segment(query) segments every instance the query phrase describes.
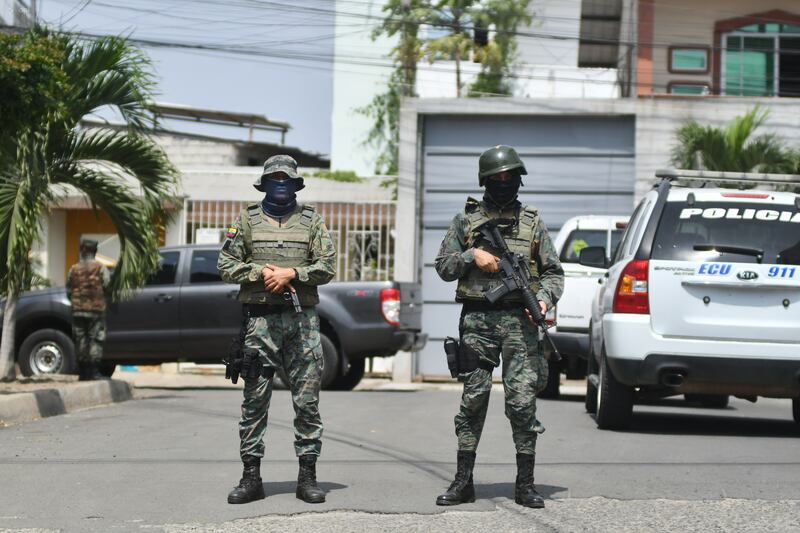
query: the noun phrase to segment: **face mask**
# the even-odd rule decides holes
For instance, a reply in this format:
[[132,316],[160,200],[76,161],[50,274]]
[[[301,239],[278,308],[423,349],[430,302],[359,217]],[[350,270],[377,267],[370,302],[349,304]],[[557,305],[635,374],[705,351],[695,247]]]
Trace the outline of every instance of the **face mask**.
[[281,217],[293,211],[296,205],[296,184],[295,180],[289,179],[280,181],[272,179],[264,179],[263,184],[265,192],[265,197],[262,203],[262,208],[268,215],[276,217]]
[[502,181],[487,179],[485,183],[486,195],[496,204],[500,207],[504,207],[516,198],[521,184],[521,177],[517,176],[509,181]]

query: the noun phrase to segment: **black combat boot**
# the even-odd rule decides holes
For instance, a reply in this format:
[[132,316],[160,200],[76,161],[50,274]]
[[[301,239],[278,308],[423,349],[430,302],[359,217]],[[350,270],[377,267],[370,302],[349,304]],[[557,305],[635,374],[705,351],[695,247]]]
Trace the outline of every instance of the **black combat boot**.
[[475,494],[472,475],[476,456],[476,452],[472,452],[459,450],[457,456],[457,471],[454,480],[447,491],[437,497],[436,504],[442,506],[457,505],[463,503],[470,503],[475,501]]
[[296,493],[296,497],[308,503],[321,503],[325,502],[325,492],[318,487],[316,477],[316,466],[317,456],[310,454],[299,456],[299,469]]
[[251,456],[244,456],[243,461],[244,466],[242,478],[239,483],[228,495],[228,504],[240,504],[247,503],[265,498],[260,473],[260,458]]
[[525,454],[517,454],[516,457],[518,474],[517,475],[515,489],[515,502],[523,506],[533,508],[545,508],[543,497],[536,491],[534,483],[534,477],[535,455]]
[[103,375],[100,371],[98,362],[94,361],[88,363],[87,374],[87,379],[92,380],[102,380],[109,379]]
[[79,381],[86,381],[91,380],[90,372],[89,363],[81,360],[78,364],[78,377]]

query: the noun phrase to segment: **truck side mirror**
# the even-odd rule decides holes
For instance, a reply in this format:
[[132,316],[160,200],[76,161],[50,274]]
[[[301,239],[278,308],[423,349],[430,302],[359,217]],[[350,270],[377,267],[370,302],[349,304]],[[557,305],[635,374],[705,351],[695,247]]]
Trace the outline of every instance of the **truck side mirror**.
[[606,255],[605,247],[601,246],[590,246],[582,249],[579,253],[579,264],[586,266],[605,269],[610,265]]

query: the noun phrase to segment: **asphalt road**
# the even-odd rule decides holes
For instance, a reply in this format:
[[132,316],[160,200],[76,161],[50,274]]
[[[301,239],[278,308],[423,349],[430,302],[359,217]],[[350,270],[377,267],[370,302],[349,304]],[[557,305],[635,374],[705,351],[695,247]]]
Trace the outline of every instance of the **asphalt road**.
[[539,417],[548,429],[539,442],[536,473],[538,489],[549,498],[546,510],[527,510],[513,504],[514,452],[509,425],[503,413],[502,390],[494,390],[475,473],[477,503],[446,509],[434,505],[435,496],[447,487],[454,471],[455,443],[452,420],[460,397],[456,391],[381,392],[323,392],[321,410],[326,427],[318,476],[329,497],[327,503],[311,507],[294,498],[297,463],[293,453],[292,410],[287,391],[275,391],[262,473],[268,499],[242,506],[227,505],[226,493],[239,479],[237,420],[241,392],[233,390],[150,390],[143,399],[0,429],[0,529],[37,528],[71,531],[338,531],[445,530],[472,531],[697,530],[800,531],[800,431],[792,420],[790,401],[761,399],[756,405],[737,399],[725,410],[701,409],[676,400],[636,407],[633,429],[625,432],[600,431],[583,409],[582,398],[539,402]]

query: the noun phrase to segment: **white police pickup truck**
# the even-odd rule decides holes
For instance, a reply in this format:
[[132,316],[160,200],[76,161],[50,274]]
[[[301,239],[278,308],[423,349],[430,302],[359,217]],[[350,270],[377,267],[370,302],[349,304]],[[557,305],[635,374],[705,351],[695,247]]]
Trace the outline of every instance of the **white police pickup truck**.
[[[800,176],[720,173],[689,171],[665,171],[658,174],[663,180],[657,189],[647,194],[637,207],[593,303],[586,409],[595,413],[599,428],[623,428],[629,425],[636,396],[682,394],[724,406],[729,394],[754,400],[759,396],[792,398],[794,420],[800,424],[800,194],[759,189],[800,189]],[[589,246],[580,252],[580,263],[590,266],[602,266],[606,250]],[[721,182],[763,186],[757,189],[717,188]]]
[[560,373],[565,373],[568,379],[582,379],[586,374],[586,361],[589,351],[589,328],[592,300],[600,279],[607,270],[603,268],[582,265],[578,263],[580,251],[584,248],[602,246],[611,254],[616,248],[628,221],[628,216],[609,216],[584,215],[567,219],[555,239],[554,244],[565,273],[565,285],[563,294],[556,306],[553,318],[555,326],[548,332],[562,356],[560,364],[550,357],[550,370],[547,388],[540,393],[540,397],[553,398],[559,395]]

